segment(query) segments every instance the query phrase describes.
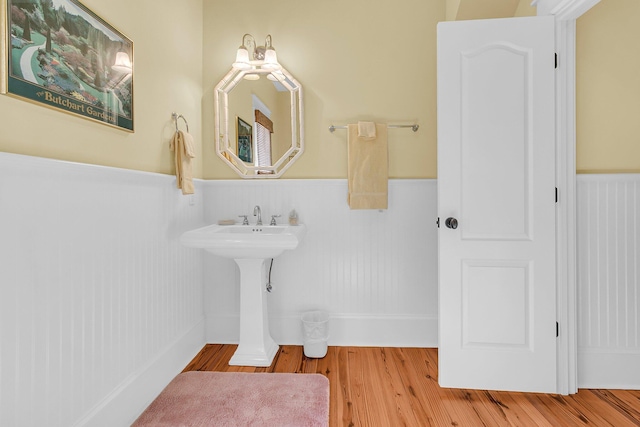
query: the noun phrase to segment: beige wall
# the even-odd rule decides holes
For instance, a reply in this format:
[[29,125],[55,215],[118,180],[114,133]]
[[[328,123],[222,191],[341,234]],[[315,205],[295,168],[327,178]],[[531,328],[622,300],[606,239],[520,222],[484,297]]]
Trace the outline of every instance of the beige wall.
[[204,174],[205,178],[232,178],[237,176],[213,153],[213,88],[229,69],[244,33],[252,33],[260,42],[270,33],[280,61],[304,87],[305,129],[306,152],[283,176],[287,178],[345,178],[347,169],[346,132],[338,129],[333,135],[327,130],[331,124],[342,125],[360,120],[370,120],[391,123],[418,123],[422,128],[415,134],[409,129],[389,130],[390,176],[402,178],[421,177],[435,178],[436,171],[436,23],[445,17],[445,0],[374,0],[366,2],[331,0],[316,2],[289,0],[270,2],[255,0],[217,0],[204,2],[204,87],[203,110]]
[[518,17],[531,16],[536,16],[537,12],[536,8],[531,6],[531,0],[520,0],[516,9],[514,16]]
[[[271,33],[281,61],[305,88],[306,153],[284,176],[288,178],[341,178],[346,176],[346,132],[339,130],[332,134],[327,129],[330,124],[340,125],[365,119],[391,123],[420,123],[419,133],[398,129],[389,132],[390,173],[393,178],[436,178],[436,23],[445,19],[447,0],[375,0],[365,4],[332,0],[321,2],[236,0],[186,0],[182,2],[146,0],[83,0],[85,4],[135,42],[135,130],[133,134],[7,96],[0,96],[0,151],[164,173],[175,171],[168,143],[174,128],[169,116],[173,110],[185,115],[196,142],[198,159],[194,162],[194,175],[207,178],[236,178],[235,174],[215,156],[213,138],[213,87],[229,68],[243,33],[250,32],[260,39]],[[604,0],[578,20],[577,168],[579,172],[640,172],[640,58],[636,46],[640,36],[640,3],[636,0]],[[515,15],[532,14],[527,0],[520,1]]]
[[604,0],[577,20],[577,171],[583,173],[640,172],[640,52],[638,45],[640,38],[640,0]]
[[[200,132],[202,88],[202,0],[169,1],[165,0],[81,0],[86,6],[134,41],[134,107],[135,133],[130,133],[52,109],[7,96],[0,96],[0,151],[155,172],[170,173],[174,171],[172,155],[167,144],[175,128],[171,120],[171,112],[175,111],[187,118],[191,132],[197,143],[198,156],[201,157],[201,139]],[[195,175],[201,175],[201,162],[195,162]]]
[[446,21],[478,19],[504,18],[509,17],[536,16],[536,8],[531,6],[531,0],[445,0],[446,4]]

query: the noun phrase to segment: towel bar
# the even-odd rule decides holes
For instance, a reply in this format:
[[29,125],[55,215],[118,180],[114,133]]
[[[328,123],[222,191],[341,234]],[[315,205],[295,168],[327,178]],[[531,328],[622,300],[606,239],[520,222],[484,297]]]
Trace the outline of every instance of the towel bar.
[[[410,128],[414,131],[412,132],[417,132],[419,128],[419,124],[414,124],[412,125],[389,125],[386,127],[391,128]],[[333,133],[336,129],[347,129],[347,126],[336,126],[332,125],[329,127],[329,131]]]

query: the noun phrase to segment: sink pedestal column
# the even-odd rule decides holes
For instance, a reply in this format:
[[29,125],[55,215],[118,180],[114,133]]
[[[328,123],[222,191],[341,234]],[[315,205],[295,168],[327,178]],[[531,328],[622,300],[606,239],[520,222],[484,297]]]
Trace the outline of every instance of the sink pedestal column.
[[230,360],[229,365],[265,367],[270,366],[279,348],[270,335],[268,321],[266,281],[263,269],[265,259],[234,259],[240,270],[240,336],[238,348]]

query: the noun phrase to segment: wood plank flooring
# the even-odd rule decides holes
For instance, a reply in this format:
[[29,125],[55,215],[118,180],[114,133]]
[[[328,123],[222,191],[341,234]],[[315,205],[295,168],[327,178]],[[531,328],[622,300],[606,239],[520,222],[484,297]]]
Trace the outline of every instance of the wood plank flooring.
[[305,357],[301,346],[282,346],[270,367],[264,368],[228,366],[228,362],[236,349],[235,345],[208,344],[188,365],[184,371],[319,373],[328,377],[330,384],[330,426],[396,427],[401,426],[457,426],[461,427],[490,426],[535,426],[552,427],[575,426],[640,426],[640,391],[618,390],[580,390],[578,394],[567,396],[530,393],[518,393],[440,388],[437,382],[437,349],[403,348],[329,347],[327,356],[319,360]]

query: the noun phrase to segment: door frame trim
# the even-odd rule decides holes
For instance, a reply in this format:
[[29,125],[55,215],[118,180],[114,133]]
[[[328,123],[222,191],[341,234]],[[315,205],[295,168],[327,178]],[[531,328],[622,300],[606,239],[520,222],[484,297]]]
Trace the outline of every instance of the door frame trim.
[[577,393],[577,287],[576,260],[577,256],[576,231],[576,87],[576,20],[601,0],[533,0],[531,5],[537,7],[538,15],[554,15],[556,22],[556,52],[559,56],[556,77],[556,180],[559,195],[557,206],[556,228],[557,236],[556,250],[557,262],[556,276],[557,290],[557,320],[560,325],[557,346],[557,392],[563,395]]

